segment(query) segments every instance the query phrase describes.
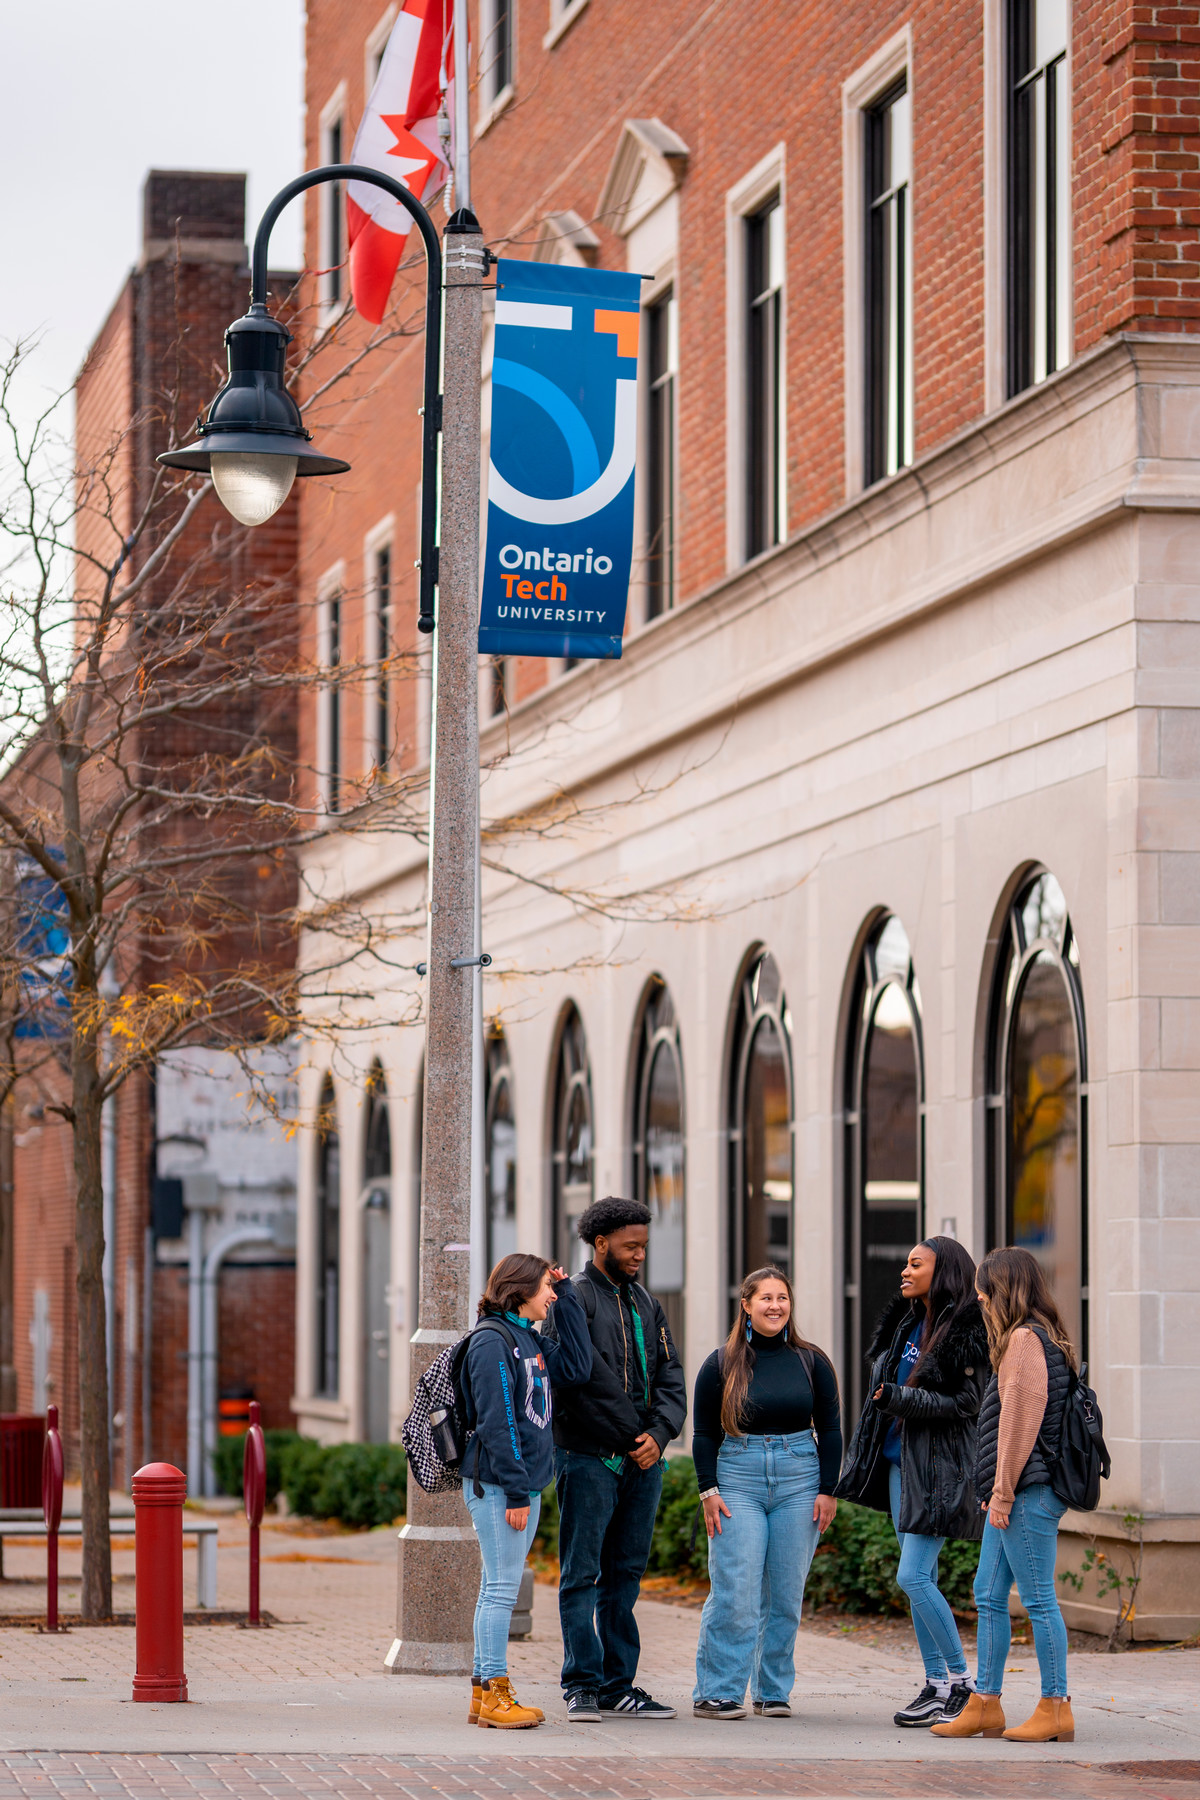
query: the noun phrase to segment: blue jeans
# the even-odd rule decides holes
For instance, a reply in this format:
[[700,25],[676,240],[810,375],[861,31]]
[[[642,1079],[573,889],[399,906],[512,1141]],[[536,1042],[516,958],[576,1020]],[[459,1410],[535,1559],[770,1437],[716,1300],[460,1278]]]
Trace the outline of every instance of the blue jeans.
[[794,1682],[794,1649],[807,1575],[820,1534],[812,1514],[819,1490],[819,1460],[811,1432],[724,1439],[717,1457],[718,1491],[731,1514],[709,1541],[710,1594],[702,1610],[693,1700],[743,1700],[749,1680],[754,1701],[788,1701]]
[[483,1498],[475,1497],[473,1480],[464,1481],[463,1494],[479,1541],[482,1563],[481,1581],[473,1622],[474,1647],[473,1678],[477,1682],[506,1674],[509,1626],[526,1560],[538,1524],[541,1493],[530,1494],[528,1523],[524,1531],[514,1530],[504,1517],[509,1503],[501,1486],[482,1482]]
[[1064,1698],[1067,1694],[1067,1635],[1055,1587],[1055,1567],[1058,1526],[1066,1507],[1048,1484],[1037,1484],[1016,1493],[1007,1529],[998,1531],[989,1520],[985,1525],[974,1592],[978,1613],[978,1690],[984,1694],[1000,1695],[1011,1638],[1008,1598],[1015,1579],[1021,1603],[1029,1614],[1040,1672],[1042,1697]]
[[560,1510],[559,1554],[560,1558],[559,1610],[564,1650],[561,1684],[566,1696],[584,1689],[608,1696],[627,1693],[634,1683],[640,1652],[640,1638],[633,1610],[647,1563],[662,1484],[661,1463],[643,1471],[627,1456],[616,1474],[596,1456],[555,1448],[556,1489]]
[[964,1675],[967,1665],[954,1615],[938,1586],[938,1561],[945,1538],[900,1532],[901,1474],[900,1467],[892,1463],[889,1468],[889,1494],[892,1517],[901,1551],[896,1582],[909,1600],[914,1630],[923,1662],[927,1681],[933,1682]]

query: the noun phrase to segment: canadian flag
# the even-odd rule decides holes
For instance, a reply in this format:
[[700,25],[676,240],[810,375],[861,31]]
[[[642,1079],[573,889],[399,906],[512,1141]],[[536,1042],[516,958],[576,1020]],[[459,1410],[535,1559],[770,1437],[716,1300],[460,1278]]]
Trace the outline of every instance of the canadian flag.
[[[417,199],[435,192],[450,177],[436,129],[444,78],[447,82],[446,106],[453,120],[453,81],[452,0],[406,0],[393,26],[352,152],[352,162],[395,176]],[[357,312],[370,323],[381,324],[412,222],[410,214],[388,194],[364,183],[350,182],[347,191],[347,227],[351,288]]]

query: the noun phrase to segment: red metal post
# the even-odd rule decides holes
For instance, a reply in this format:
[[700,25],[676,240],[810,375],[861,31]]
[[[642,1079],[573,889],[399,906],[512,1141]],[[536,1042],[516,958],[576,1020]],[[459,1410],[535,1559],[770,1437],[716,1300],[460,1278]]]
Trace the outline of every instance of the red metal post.
[[259,1532],[265,1505],[266,1473],[265,1441],[260,1422],[260,1406],[256,1400],[249,1404],[250,1420],[244,1447],[243,1485],[245,1513],[249,1526],[249,1606],[248,1625],[257,1627],[262,1624],[260,1616],[260,1551]]
[[183,1505],[187,1491],[186,1475],[170,1464],[154,1463],[141,1468],[133,1477],[132,1492],[135,1508],[136,1596],[136,1671],[133,1681],[132,1700],[146,1702],[187,1702],[188,1693],[183,1654]]
[[58,1410],[56,1405],[48,1405],[46,1419],[46,1431],[42,1463],[42,1508],[47,1531],[47,1632],[58,1632],[58,1534],[62,1512],[64,1473],[63,1451],[58,1428]]

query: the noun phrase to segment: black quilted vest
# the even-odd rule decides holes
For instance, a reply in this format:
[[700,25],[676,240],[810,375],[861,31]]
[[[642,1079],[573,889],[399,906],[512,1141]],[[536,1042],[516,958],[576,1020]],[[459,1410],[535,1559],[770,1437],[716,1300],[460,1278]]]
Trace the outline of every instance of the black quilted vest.
[[[1061,1433],[1063,1410],[1070,1386],[1070,1367],[1062,1351],[1034,1326],[1042,1345],[1047,1365],[1047,1403],[1042,1425],[1033,1449],[1017,1482],[1015,1491],[1050,1482],[1052,1467],[1057,1458]],[[997,1375],[992,1373],[979,1415],[975,1470],[975,1489],[981,1503],[990,1498],[995,1482],[1000,1412],[1000,1400]]]

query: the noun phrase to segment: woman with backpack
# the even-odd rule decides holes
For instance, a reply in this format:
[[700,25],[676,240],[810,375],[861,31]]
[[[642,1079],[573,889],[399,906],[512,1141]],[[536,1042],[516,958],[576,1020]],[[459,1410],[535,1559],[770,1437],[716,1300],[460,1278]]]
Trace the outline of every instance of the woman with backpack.
[[[1038,1261],[1027,1249],[1005,1248],[989,1252],[978,1267],[976,1281],[987,1329],[992,1373],[980,1415],[975,1482],[980,1504],[988,1509],[974,1591],[979,1616],[977,1689],[957,1717],[934,1725],[934,1734],[959,1738],[978,1734],[1029,1743],[1074,1741],[1074,1724],[1067,1687],[1067,1635],[1055,1587],[1057,1529],[1066,1507],[1051,1485],[1077,1358]],[[999,1695],[1012,1632],[1007,1601],[1014,1581],[1031,1622],[1043,1693],[1033,1714],[1022,1726],[1007,1729]]]
[[819,1537],[833,1520],[842,1442],[837,1381],[830,1359],[796,1332],[792,1283],[774,1266],[755,1270],[742,1284],[737,1318],[725,1344],[706,1359],[695,1382],[693,1455],[708,1536],[711,1589],[701,1616],[693,1710],[696,1718],[742,1720],[748,1681],[756,1714],[789,1718],[795,1643],[807,1575]]
[[[591,1372],[592,1350],[583,1308],[565,1272],[536,1255],[517,1253],[503,1257],[491,1271],[462,1365],[462,1386],[474,1432],[462,1461],[463,1493],[480,1544],[482,1576],[474,1618],[474,1663],[469,1723],[504,1729],[529,1728],[543,1722],[541,1709],[519,1705],[507,1674],[508,1633],[525,1562],[539,1520],[541,1492],[553,1477],[552,1386],[585,1382]],[[555,1306],[557,1337],[553,1342],[532,1328],[546,1317]]]
[[923,1689],[893,1716],[900,1727],[922,1728],[961,1712],[973,1687],[954,1615],[938,1585],[938,1557],[947,1538],[978,1540],[984,1528],[972,1481],[977,1424],[988,1367],[988,1338],[975,1289],[975,1264],[963,1246],[947,1236],[934,1236],[913,1247],[902,1272],[899,1295],[882,1317],[870,1347],[871,1367],[865,1402],[836,1495],[891,1514],[901,1551],[896,1581],[908,1599],[925,1676]]

